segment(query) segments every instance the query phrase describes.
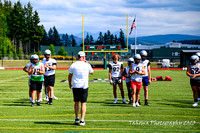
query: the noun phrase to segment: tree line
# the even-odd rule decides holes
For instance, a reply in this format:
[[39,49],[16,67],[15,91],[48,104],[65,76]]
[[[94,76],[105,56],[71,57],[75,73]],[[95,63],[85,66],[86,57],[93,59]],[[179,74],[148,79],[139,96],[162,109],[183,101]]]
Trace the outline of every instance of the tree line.
[[[30,2],[26,3],[28,4],[23,7],[20,1],[13,3],[9,0],[4,0],[4,2],[0,1],[0,58],[5,55],[10,55],[8,56],[14,57],[26,55],[37,52],[40,53],[40,45],[46,45],[50,46],[51,44],[55,46],[66,46],[73,47],[78,46],[75,36],[73,34],[69,35],[66,33],[61,36],[55,26],[51,27],[47,33],[43,25],[40,25],[40,18],[38,12],[34,10]],[[98,38],[95,42],[92,35],[87,34],[85,40],[85,44],[92,45],[92,44],[97,45],[122,45],[122,47],[125,47],[124,34],[120,28],[120,36],[118,37],[115,35],[111,34],[109,30],[105,33],[100,32]]]

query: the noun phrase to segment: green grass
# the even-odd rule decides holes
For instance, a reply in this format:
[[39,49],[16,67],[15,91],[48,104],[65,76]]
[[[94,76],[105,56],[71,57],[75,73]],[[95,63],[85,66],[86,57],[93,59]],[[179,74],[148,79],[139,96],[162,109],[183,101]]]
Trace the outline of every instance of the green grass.
[[[173,81],[154,81],[149,87],[149,100],[150,106],[144,106],[143,88],[141,91],[141,100],[142,104],[141,107],[134,108],[129,104],[121,104],[121,98],[119,90],[117,91],[119,104],[112,104],[114,100],[112,92],[112,87],[107,83],[98,82],[94,83],[90,83],[89,93],[87,105],[87,111],[85,119],[87,125],[83,127],[73,125],[75,116],[74,116],[72,91],[68,88],[68,84],[60,82],[67,79],[68,74],[67,70],[56,70],[55,96],[59,98],[59,100],[54,100],[52,106],[44,104],[44,100],[41,107],[36,106],[31,109],[28,96],[28,75],[21,70],[0,70],[0,132],[12,133],[13,132],[25,133],[30,132],[47,132],[51,133],[53,132],[72,133],[76,132],[80,133],[91,132],[99,133],[108,132],[114,133],[141,132],[150,132],[154,133],[167,132],[165,133],[174,132],[200,132],[200,107],[192,108],[193,100],[192,91],[190,87],[189,80],[184,71],[156,70],[152,71],[152,77],[161,76],[170,76]],[[108,78],[108,70],[95,70],[94,75],[90,76],[90,80],[97,78]],[[124,89],[126,96],[128,100],[126,87],[124,83]]]

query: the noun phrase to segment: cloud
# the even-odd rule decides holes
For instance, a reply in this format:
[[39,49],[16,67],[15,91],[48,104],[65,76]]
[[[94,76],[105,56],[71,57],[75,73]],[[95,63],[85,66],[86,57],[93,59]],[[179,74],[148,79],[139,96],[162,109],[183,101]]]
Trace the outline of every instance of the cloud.
[[[82,32],[82,16],[84,13],[85,26],[85,30],[95,33],[100,31],[104,32],[108,30],[112,32],[119,31],[120,27],[126,34],[126,20],[127,12],[129,15],[129,29],[133,19],[136,13],[137,17],[137,21],[136,19],[138,36],[150,35],[161,34],[183,34],[200,35],[200,25],[199,27],[200,19],[200,0],[180,0],[176,1],[172,0],[83,0],[85,1],[79,0],[39,0],[41,1],[30,0],[33,9],[38,11],[40,18],[41,22],[45,27],[48,32],[50,27],[56,26],[59,32],[59,33],[63,33],[74,34]],[[19,0],[25,5],[27,4],[27,0]],[[12,2],[16,2],[16,0],[12,0]]]

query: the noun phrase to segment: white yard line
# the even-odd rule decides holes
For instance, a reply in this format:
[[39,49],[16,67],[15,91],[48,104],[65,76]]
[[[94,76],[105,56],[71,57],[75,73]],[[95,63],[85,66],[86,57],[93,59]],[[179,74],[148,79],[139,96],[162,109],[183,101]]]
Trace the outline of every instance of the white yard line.
[[6,80],[1,80],[0,83],[3,83],[11,81],[18,79],[24,78],[25,77],[29,77],[26,75],[23,76],[15,78],[13,78]]

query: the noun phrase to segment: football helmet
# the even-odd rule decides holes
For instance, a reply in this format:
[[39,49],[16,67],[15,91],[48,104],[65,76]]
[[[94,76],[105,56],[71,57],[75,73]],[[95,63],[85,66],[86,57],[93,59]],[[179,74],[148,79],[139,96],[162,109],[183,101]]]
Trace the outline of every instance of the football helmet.
[[199,59],[200,58],[196,55],[192,55],[190,58],[190,62],[193,63],[191,64],[198,63]]
[[147,56],[147,52],[144,50],[143,49],[140,53],[141,56],[145,56],[146,57]]

